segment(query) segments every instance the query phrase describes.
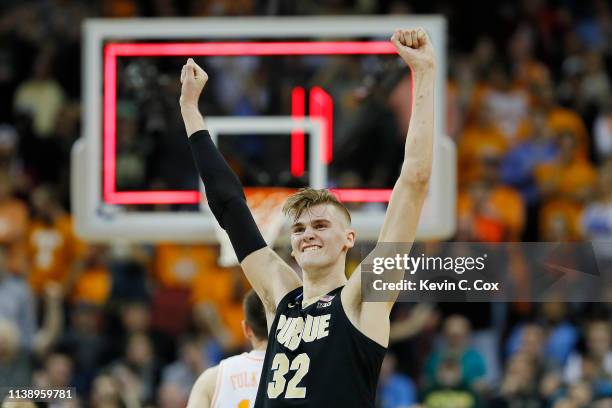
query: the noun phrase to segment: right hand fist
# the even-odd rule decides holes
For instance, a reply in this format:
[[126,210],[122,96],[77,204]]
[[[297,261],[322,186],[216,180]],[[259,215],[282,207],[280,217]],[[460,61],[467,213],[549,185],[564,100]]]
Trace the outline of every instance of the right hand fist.
[[418,29],[396,30],[392,36],[391,41],[394,45],[398,53],[401,57],[412,70],[417,72],[430,71],[435,68],[435,55],[431,41],[423,28],[416,28]]
[[192,58],[189,58],[187,62],[183,67],[181,73],[181,85],[182,83],[180,101],[181,107],[192,105],[197,106],[200,95],[208,79],[208,75],[200,66],[196,64]]

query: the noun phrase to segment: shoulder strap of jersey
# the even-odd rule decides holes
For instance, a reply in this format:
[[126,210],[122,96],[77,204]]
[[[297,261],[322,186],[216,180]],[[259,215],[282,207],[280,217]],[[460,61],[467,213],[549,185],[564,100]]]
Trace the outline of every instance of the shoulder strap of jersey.
[[285,295],[278,304],[276,314],[278,315],[279,311],[287,309],[289,303],[296,302],[301,302],[303,295],[303,287],[301,286],[296,288]]

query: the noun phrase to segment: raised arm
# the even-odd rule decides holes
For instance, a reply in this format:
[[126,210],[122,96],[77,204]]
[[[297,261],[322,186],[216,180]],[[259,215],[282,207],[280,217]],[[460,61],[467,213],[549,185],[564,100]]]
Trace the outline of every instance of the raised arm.
[[415,30],[408,30],[396,31],[391,39],[399,54],[410,68],[412,77],[412,113],[405,144],[404,158],[399,177],[395,184],[379,237],[377,242],[410,243],[414,241],[421,210],[427,194],[432,166],[434,127],[434,100],[435,62],[434,52],[430,40],[424,30],[420,28]]
[[190,58],[183,67],[181,74],[182,84],[180,102],[181,111],[195,163],[204,184],[209,205],[220,226],[227,232],[235,252],[248,279],[265,306],[268,317],[273,316],[278,303],[288,292],[301,285],[298,275],[271,249],[267,246],[248,208],[242,186],[240,182],[212,141],[198,107],[199,97],[208,79],[207,73]]
[[[427,194],[432,165],[434,126],[434,101],[435,59],[432,45],[424,29],[419,28],[411,30],[396,30],[391,39],[401,57],[411,70],[412,88],[412,114],[405,144],[404,158],[399,177],[394,186],[378,240],[378,244],[391,243],[402,243],[409,244],[414,241],[421,210]],[[343,294],[350,317],[366,335],[383,345],[387,344],[389,337],[389,323],[388,316],[399,292],[389,293],[388,302],[363,302],[361,290],[361,268],[359,267],[352,275]],[[403,271],[387,271],[383,278],[386,282],[399,281],[403,276]],[[376,256],[395,256],[395,252],[391,253],[385,245],[378,245],[376,251]]]

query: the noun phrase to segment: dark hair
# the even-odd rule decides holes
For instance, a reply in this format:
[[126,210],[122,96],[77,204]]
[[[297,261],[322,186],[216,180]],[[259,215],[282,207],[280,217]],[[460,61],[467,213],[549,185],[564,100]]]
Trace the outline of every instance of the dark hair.
[[245,321],[252,329],[255,335],[260,340],[268,339],[268,334],[265,310],[262,302],[254,291],[250,290],[245,296],[243,303],[243,308],[245,317]]

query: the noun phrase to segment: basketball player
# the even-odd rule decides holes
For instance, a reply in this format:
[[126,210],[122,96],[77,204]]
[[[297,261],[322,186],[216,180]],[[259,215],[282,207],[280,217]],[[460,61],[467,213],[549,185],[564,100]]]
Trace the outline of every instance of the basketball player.
[[242,322],[242,326],[244,334],[251,344],[253,351],[245,353],[222,360],[219,365],[209,368],[202,373],[194,385],[186,408],[250,408],[254,406],[267,343],[268,334],[264,306],[254,291],[250,290],[243,300],[243,307],[245,318]]
[[[209,206],[220,225],[228,234],[242,268],[264,305],[268,322],[268,344],[255,407],[373,407],[378,376],[389,339],[389,315],[397,294],[387,302],[362,302],[360,266],[347,281],[345,274],[345,260],[348,249],[354,246],[355,234],[350,225],[350,213],[329,191],[306,189],[287,199],[284,209],[292,221],[291,234],[292,255],[303,271],[303,281],[264,241],[247,206],[241,184],[213,143],[198,108],[199,97],[208,79],[207,73],[190,58],[181,71],[182,90],[180,99],[181,111],[197,168],[204,183]],[[391,39],[398,53],[411,69],[413,82],[412,115],[406,141],[404,160],[391,196],[378,241],[410,244],[414,239],[421,209],[427,193],[432,164],[435,61],[433,47],[425,31],[420,29],[396,30]]]

